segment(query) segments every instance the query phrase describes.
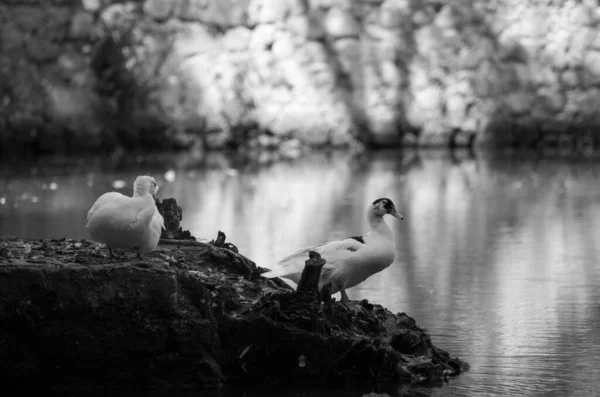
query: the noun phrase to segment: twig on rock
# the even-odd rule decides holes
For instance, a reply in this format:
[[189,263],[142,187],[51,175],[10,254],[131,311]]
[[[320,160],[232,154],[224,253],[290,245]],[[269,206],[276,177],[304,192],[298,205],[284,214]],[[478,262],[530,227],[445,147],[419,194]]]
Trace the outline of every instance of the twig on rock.
[[309,258],[306,262],[297,288],[297,293],[319,294],[318,287],[322,268],[326,262],[316,251],[309,251]]
[[218,231],[218,235],[216,239],[209,242],[210,245],[220,248],[224,248],[239,254],[239,251],[237,247],[233,244],[228,242],[226,242],[226,235],[222,231]]
[[332,284],[333,283],[329,282],[325,284],[324,284],[322,288],[321,287],[320,295],[321,299],[324,303],[325,307],[330,307],[333,303],[333,301],[331,295]]
[[218,231],[218,235],[216,239],[211,241],[210,244],[217,247],[221,248],[225,244],[226,236],[222,231]]

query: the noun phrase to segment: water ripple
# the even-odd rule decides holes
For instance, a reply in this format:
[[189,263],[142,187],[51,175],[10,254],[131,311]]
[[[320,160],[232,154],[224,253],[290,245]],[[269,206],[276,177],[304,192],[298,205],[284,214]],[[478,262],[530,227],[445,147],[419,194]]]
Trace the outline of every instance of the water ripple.
[[[262,266],[270,267],[277,259],[306,245],[365,232],[364,208],[377,197],[391,197],[405,217],[403,222],[390,222],[396,233],[397,257],[392,266],[349,291],[350,298],[379,302],[396,312],[406,311],[431,333],[434,343],[471,363],[471,370],[441,388],[420,393],[441,396],[593,396],[600,390],[600,210],[600,174],[596,163],[487,157],[467,157],[457,160],[444,155],[426,155],[383,152],[358,160],[344,155],[318,156],[260,168],[232,170],[230,165],[214,169],[184,169],[176,163],[144,168],[143,172],[156,172],[161,197],[175,197],[184,209],[183,227],[202,238],[213,238],[220,229],[247,255]],[[0,234],[34,237],[83,237],[86,211],[98,195],[112,189],[113,180],[123,181],[127,192],[138,169],[104,172],[56,173],[44,167],[43,174],[16,177],[7,172],[0,180]],[[397,395],[407,391],[406,385],[396,391]],[[320,391],[304,395],[328,395]],[[294,395],[290,390],[278,395]]]

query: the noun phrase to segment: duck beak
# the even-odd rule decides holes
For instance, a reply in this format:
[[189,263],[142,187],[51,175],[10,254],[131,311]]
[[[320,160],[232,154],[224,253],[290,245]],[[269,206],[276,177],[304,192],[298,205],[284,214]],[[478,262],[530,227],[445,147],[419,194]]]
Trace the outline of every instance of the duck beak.
[[400,214],[394,209],[389,213],[389,214],[396,218],[400,220],[403,220],[403,216]]

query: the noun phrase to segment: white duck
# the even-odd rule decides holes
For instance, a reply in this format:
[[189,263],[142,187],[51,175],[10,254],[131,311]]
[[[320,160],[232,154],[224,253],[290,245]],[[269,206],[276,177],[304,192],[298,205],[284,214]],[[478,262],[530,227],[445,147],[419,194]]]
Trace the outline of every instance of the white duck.
[[141,259],[141,255],[151,252],[156,248],[161,234],[161,228],[164,228],[164,221],[155,204],[154,196],[158,189],[154,178],[150,176],[138,176],[133,185],[133,197],[129,197],[117,192],[106,193],[99,197],[88,212],[86,229],[93,239],[106,244],[109,249],[111,257],[115,258],[112,249],[117,248],[125,249],[132,248],[137,248],[137,257]]
[[331,283],[331,295],[340,290],[342,298],[342,303],[347,304],[349,300],[346,290],[362,282],[372,275],[386,269],[393,262],[395,255],[395,246],[393,233],[383,219],[384,215],[389,214],[398,219],[404,219],[397,211],[392,201],[386,198],[380,198],[372,203],[367,210],[367,218],[371,231],[361,236],[354,237],[328,242],[302,250],[285,258],[278,262],[279,268],[262,274],[265,278],[284,277],[298,283],[307,259],[309,250],[316,251],[327,261],[322,270],[319,285],[319,291],[324,284]]

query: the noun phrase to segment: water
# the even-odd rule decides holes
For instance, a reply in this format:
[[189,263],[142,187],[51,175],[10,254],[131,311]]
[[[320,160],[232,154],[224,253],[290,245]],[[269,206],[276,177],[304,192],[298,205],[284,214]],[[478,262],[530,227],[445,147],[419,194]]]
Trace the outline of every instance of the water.
[[[395,232],[398,251],[394,265],[349,291],[350,298],[378,302],[396,312],[405,311],[431,332],[433,343],[470,362],[472,369],[439,389],[417,391],[423,395],[444,396],[597,396],[600,385],[600,161],[534,156],[451,155],[446,152],[381,152],[357,157],[343,154],[313,155],[295,161],[248,168],[215,161],[201,168],[170,158],[153,165],[137,162],[105,168],[90,160],[59,168],[49,163],[36,166],[3,167],[0,182],[0,234],[33,237],[84,237],[85,214],[97,196],[113,188],[114,181],[123,180],[126,186],[118,190],[130,195],[132,181],[138,173],[154,173],[160,186],[159,197],[175,197],[184,209],[183,226],[199,238],[213,239],[219,229],[259,266],[270,267],[276,259],[307,245],[366,232],[365,209],[375,198],[390,197],[406,220],[387,219]],[[258,390],[236,395],[260,396],[268,393]],[[334,396],[340,393],[314,393],[307,396]],[[343,395],[362,396],[357,390]]]

